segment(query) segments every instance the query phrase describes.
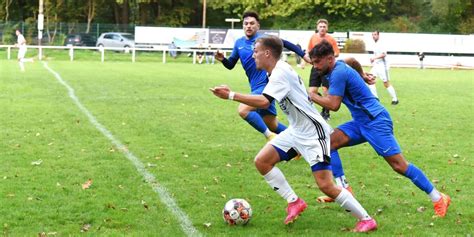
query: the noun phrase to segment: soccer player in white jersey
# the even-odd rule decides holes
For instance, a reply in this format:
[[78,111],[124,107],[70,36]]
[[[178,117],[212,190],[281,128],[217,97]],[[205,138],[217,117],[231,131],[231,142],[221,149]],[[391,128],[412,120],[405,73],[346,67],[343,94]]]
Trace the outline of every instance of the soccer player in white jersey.
[[24,37],[19,30],[16,30],[17,39],[17,43],[16,45],[19,49],[18,54],[17,56],[21,71],[25,71],[24,64],[26,61],[32,62],[31,58],[30,60],[25,59],[26,51],[27,53],[26,41]]
[[[375,31],[372,33],[372,37],[375,43],[373,57],[370,58],[370,61],[372,64],[371,74],[375,75],[380,78],[381,78],[383,82],[385,87],[392,98],[392,105],[396,105],[399,103],[394,87],[391,85],[389,77],[389,67],[386,60],[387,52],[384,47],[379,40],[379,31]],[[377,97],[378,97],[376,89],[375,84],[369,86],[372,93]]]
[[312,105],[303,82],[289,64],[279,60],[282,50],[282,41],[273,35],[256,39],[253,56],[258,69],[263,69],[268,73],[269,81],[262,94],[256,95],[243,94],[231,91],[228,86],[219,86],[209,89],[219,98],[232,100],[258,108],[267,108],[275,99],[279,104],[281,109],[288,116],[289,127],[266,144],[255,157],[255,165],[257,169],[272,189],[288,202],[287,213],[284,223],[287,224],[291,223],[306,209],[307,205],[304,200],[298,197],[279,168],[275,166],[278,162],[292,159],[298,151],[309,164],[317,185],[322,192],[331,197],[344,209],[350,211],[358,220],[354,232],[366,232],[377,229],[377,225],[375,221],[352,195],[345,189],[338,187],[333,183],[329,153],[330,146],[329,139],[330,127]]

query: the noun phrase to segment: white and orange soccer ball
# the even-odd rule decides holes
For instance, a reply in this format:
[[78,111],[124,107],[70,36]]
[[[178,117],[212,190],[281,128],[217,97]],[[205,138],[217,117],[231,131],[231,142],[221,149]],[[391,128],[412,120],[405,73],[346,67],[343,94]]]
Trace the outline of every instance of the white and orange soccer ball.
[[250,220],[252,216],[252,209],[250,205],[246,200],[242,199],[230,199],[225,205],[222,211],[223,217],[225,222],[226,222],[230,225],[243,225],[247,224]]

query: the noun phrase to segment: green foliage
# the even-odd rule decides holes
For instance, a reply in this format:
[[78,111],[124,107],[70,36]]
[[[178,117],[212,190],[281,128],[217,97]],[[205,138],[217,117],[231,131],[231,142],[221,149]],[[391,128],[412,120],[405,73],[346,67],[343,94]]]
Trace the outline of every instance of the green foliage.
[[363,40],[359,39],[348,39],[345,43],[343,51],[346,53],[365,53],[366,51],[365,44]]
[[[377,28],[382,31],[408,32],[449,33],[460,33],[469,32],[470,20],[473,16],[473,6],[471,0],[346,0],[278,0],[274,1],[256,0],[207,0],[208,15],[206,25],[210,27],[221,27],[225,24],[224,19],[230,17],[241,17],[244,11],[249,10],[257,11],[262,19],[262,27],[277,29],[314,29],[314,22],[319,18],[325,18],[329,20],[332,30],[343,31],[355,30],[364,31],[368,28]],[[202,1],[170,0],[163,1],[155,0],[94,0],[95,12],[92,23],[128,24],[170,26],[200,26],[202,22]],[[45,0],[45,14],[47,22],[54,24],[61,22],[70,23],[86,23],[88,6],[83,1]],[[24,21],[29,18],[36,18],[38,10],[37,1],[13,1],[9,8],[9,19],[15,21]],[[0,24],[6,13],[5,0],[0,0]]]
[[413,32],[418,32],[418,27],[416,23],[411,19],[408,19],[410,18],[404,16],[400,16],[391,20],[390,22],[385,22],[381,24],[376,24],[378,28],[379,29],[383,29],[383,31],[394,32],[400,32],[404,33]]
[[7,23],[3,25],[3,29],[2,40],[3,44],[15,44],[17,40],[15,33],[15,29],[19,29],[19,23],[14,24],[10,23]]
[[474,34],[474,16],[467,19],[466,19],[460,24],[459,29],[460,33],[463,34]]

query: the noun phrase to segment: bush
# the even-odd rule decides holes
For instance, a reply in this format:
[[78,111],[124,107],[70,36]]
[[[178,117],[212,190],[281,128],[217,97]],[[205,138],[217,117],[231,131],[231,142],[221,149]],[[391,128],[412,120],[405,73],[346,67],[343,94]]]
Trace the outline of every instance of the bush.
[[366,51],[365,44],[363,40],[357,39],[348,39],[345,43],[343,50],[343,52],[348,53],[365,53]]

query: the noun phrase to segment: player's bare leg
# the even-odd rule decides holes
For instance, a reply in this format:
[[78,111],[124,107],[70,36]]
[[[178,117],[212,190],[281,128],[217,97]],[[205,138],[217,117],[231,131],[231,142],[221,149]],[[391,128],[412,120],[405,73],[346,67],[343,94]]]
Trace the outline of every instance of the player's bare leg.
[[284,223],[287,224],[291,223],[306,209],[307,205],[302,199],[298,197],[291,187],[287,181],[285,177],[279,168],[274,165],[280,162],[280,157],[275,147],[268,142],[260,151],[257,155],[254,162],[257,169],[267,182],[273,190],[277,192],[280,196],[286,200],[288,204],[287,211],[287,216],[285,219]]
[[331,170],[323,169],[314,171],[313,173],[316,183],[321,191],[333,199],[344,209],[350,211],[352,215],[358,219],[358,221],[353,231],[356,232],[368,232],[377,229],[377,223],[373,218],[369,216],[367,212],[355,198],[346,189],[338,187],[334,184],[332,179],[333,177]]

